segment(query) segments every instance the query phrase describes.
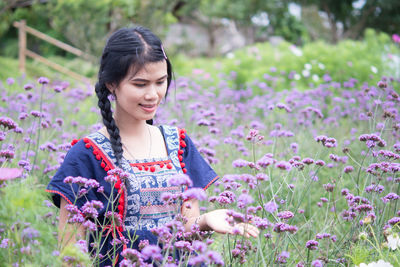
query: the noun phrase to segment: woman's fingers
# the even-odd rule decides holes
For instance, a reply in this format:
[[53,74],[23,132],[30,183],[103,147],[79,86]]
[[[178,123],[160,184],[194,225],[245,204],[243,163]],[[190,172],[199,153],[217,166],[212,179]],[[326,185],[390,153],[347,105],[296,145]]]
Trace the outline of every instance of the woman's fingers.
[[[241,223],[234,225],[232,232],[237,234],[237,231],[239,231],[239,233],[247,238],[251,237],[249,236],[256,237],[259,235],[259,230],[254,225],[242,223]],[[237,230],[235,231],[234,229],[236,228]]]

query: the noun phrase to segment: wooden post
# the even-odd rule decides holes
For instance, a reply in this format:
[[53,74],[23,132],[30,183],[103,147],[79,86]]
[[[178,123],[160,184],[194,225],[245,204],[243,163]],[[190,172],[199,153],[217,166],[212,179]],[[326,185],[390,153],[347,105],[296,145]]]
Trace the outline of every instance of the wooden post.
[[25,73],[26,45],[27,38],[26,37],[26,29],[25,31],[26,26],[26,22],[25,20],[21,20],[19,24],[19,48],[19,70],[23,73]]
[[12,24],[19,30],[19,68],[22,73],[25,73],[25,62],[27,56],[32,58],[75,79],[88,83],[90,79],[70,70],[43,57],[27,49],[27,33],[31,34],[38,38],[50,43],[62,49],[85,59],[90,60],[94,60],[93,56],[89,55],[78,49],[55,39],[26,25],[25,19],[20,21],[16,21]]

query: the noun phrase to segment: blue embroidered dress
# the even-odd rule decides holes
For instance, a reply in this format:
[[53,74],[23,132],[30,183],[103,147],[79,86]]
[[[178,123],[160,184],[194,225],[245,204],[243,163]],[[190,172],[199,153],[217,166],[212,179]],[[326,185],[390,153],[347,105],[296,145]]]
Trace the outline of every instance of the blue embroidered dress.
[[[98,222],[106,222],[105,213],[111,210],[109,202],[105,196],[109,198],[113,190],[112,198],[118,200],[115,211],[119,213],[123,221],[123,225],[117,228],[119,237],[124,236],[128,241],[135,236],[137,238],[135,242],[130,242],[124,247],[137,249],[140,240],[147,240],[152,244],[157,244],[157,238],[151,233],[151,229],[162,226],[173,219],[175,215],[180,212],[181,203],[164,204],[160,197],[165,192],[175,193],[182,192],[183,188],[169,185],[167,181],[170,176],[179,173],[186,173],[191,179],[194,187],[205,189],[218,179],[217,175],[199,153],[185,131],[169,126],[160,126],[159,128],[164,138],[168,154],[166,158],[149,159],[133,161],[129,161],[123,158],[120,166],[129,176],[125,181],[125,186],[121,186],[120,180],[113,186],[104,180],[108,171],[115,168],[116,162],[110,142],[105,136],[98,132],[91,134],[78,142],[69,150],[62,165],[50,182],[46,191],[52,193],[53,202],[59,207],[61,196],[70,204],[74,204],[80,208],[88,201],[97,200],[102,202],[104,207],[99,213]],[[83,197],[76,197],[79,193],[79,188],[77,184],[70,185],[62,181],[69,176],[78,176],[97,180],[104,189],[104,193],[99,193],[96,189],[92,189]],[[105,229],[101,229],[104,244],[100,250],[101,255],[105,255],[104,260],[98,265],[102,266],[114,264],[122,260],[122,257],[114,257],[108,254],[112,249],[111,241],[118,236]],[[123,250],[121,245],[118,254]]]

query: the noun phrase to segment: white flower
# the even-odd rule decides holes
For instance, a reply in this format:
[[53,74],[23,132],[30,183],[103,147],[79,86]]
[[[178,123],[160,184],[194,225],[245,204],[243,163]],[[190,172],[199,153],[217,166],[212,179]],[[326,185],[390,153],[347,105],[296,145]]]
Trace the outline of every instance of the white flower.
[[300,75],[296,73],[294,76],[295,81],[296,80],[300,80],[301,76]]
[[376,74],[378,71],[378,70],[375,66],[371,66],[371,71]]
[[325,65],[322,63],[318,63],[319,68],[322,70],[326,69],[325,68]]
[[312,77],[313,81],[317,82],[319,80],[319,76],[315,74],[313,74]]
[[302,71],[302,75],[305,77],[309,77],[310,75],[310,71],[306,69]]
[[398,248],[399,246],[400,248],[400,238],[398,234],[396,233],[394,234],[390,234],[392,235],[387,236],[388,245],[391,250],[394,250]]
[[291,45],[290,48],[291,52],[297,56],[299,57],[303,55],[303,54],[302,50],[297,47],[293,45]]
[[305,69],[307,70],[311,70],[312,69],[312,65],[308,63],[307,62],[304,66]]
[[380,260],[377,262],[372,262],[368,264],[362,263],[356,267],[393,267],[393,265],[391,263],[383,261],[384,260]]

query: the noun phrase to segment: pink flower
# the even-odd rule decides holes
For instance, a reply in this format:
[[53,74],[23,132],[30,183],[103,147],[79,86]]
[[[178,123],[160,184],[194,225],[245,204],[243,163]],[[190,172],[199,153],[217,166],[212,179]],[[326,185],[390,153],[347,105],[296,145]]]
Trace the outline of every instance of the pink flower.
[[392,35],[392,39],[395,43],[399,43],[400,45],[400,36],[398,34],[394,34]]
[[22,169],[16,168],[0,168],[0,181],[12,180],[17,178],[21,177],[22,173],[23,173]]

